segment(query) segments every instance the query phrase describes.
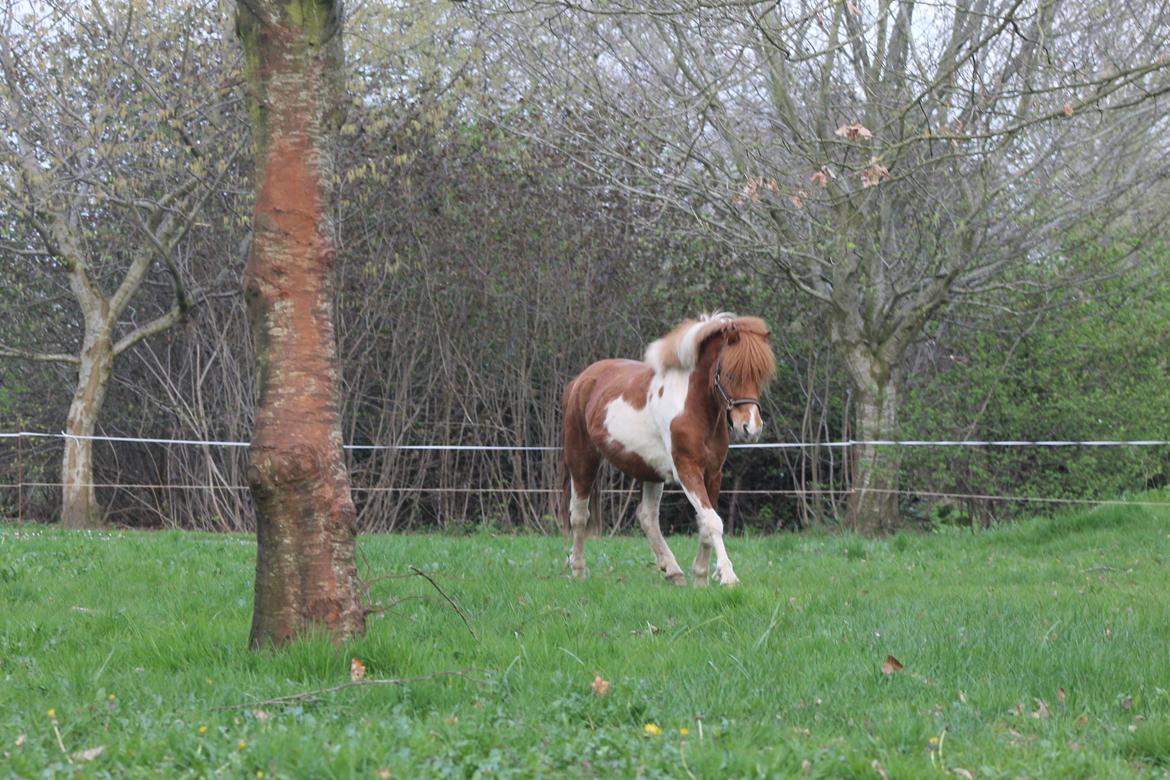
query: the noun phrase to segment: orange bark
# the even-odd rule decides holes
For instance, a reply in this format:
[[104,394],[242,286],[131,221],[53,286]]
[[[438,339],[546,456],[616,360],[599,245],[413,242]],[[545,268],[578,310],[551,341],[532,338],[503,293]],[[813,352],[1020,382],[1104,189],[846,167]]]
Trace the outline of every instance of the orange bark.
[[305,0],[306,9],[291,14],[287,4],[249,2],[237,7],[238,28],[248,56],[258,181],[251,253],[245,270],[244,285],[259,367],[259,401],[249,455],[248,476],[257,511],[258,552],[251,645],[283,644],[316,625],[339,639],[363,632],[364,615],[355,563],[356,518],[341,443],[339,404],[340,374],[334,336],[332,297],[332,269],[336,251],[330,214],[332,201],[332,148],[340,56],[340,7]]

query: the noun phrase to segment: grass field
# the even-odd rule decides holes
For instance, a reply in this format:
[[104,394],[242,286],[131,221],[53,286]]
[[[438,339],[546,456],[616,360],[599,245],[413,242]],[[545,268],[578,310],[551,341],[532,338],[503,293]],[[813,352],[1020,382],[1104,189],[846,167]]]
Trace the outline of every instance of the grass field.
[[[587,548],[592,577],[578,582],[565,578],[561,538],[427,535],[362,538],[363,572],[370,577],[422,568],[465,610],[478,638],[420,576],[377,582],[371,596],[388,610],[370,620],[368,636],[342,649],[310,640],[281,653],[247,651],[255,545],[250,538],[176,533],[68,533],[42,527],[0,527],[0,776],[448,777],[619,776],[672,777],[1165,777],[1170,769],[1170,511],[1112,506],[982,533],[908,534],[880,541],[814,534],[731,539],[729,549],[744,585],[739,590],[670,588],[652,568],[643,538],[594,539]],[[353,656],[365,662],[368,679],[402,678],[473,668],[464,676],[345,688],[283,704],[266,700],[346,684]],[[670,540],[680,560],[690,561],[696,542],[692,537]],[[602,697],[592,690],[597,675],[610,686]],[[905,668],[884,674],[887,655]]]

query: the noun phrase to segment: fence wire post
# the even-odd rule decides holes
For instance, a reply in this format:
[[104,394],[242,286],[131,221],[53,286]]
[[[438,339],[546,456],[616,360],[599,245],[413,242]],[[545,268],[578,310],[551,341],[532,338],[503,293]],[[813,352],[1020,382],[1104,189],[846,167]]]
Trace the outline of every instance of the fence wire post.
[[24,525],[23,510],[23,490],[24,482],[22,453],[23,433],[17,436],[17,487],[18,523]]

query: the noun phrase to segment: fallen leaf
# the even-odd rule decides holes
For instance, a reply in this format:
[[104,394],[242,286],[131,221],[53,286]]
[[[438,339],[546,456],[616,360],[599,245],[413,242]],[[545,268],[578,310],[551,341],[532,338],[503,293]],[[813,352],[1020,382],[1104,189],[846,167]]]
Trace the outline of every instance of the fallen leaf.
[[1047,719],[1050,715],[1047,703],[1041,699],[1034,699],[1038,706],[1037,710],[1036,710],[1031,713],[1031,717],[1035,719]]
[[592,683],[592,690],[595,695],[599,697],[605,696],[608,692],[611,686],[610,682],[604,679],[600,675],[596,675]]
[[363,662],[356,657],[351,660],[351,680],[355,682],[359,681],[364,678],[366,672],[366,668]]
[[808,774],[811,770],[812,765],[808,759],[802,760],[801,768],[802,774]]
[[1087,713],[1083,713],[1075,719],[1075,724],[1079,726],[1083,726],[1088,724],[1089,720]]
[[1057,691],[1057,699],[1060,704],[1064,705],[1066,701],[1066,693],[1062,686]]
[[390,780],[392,776],[391,771],[387,768],[381,768],[375,771],[375,776],[380,780]]
[[881,668],[882,673],[886,675],[890,675],[903,669],[904,667],[902,663],[892,655],[888,655]]
[[889,780],[889,777],[880,763],[878,759],[874,759],[871,763],[871,768],[879,775],[882,780]]
[[87,750],[75,752],[69,755],[74,761],[88,761],[98,758],[104,751],[104,746],[99,746]]
[[16,738],[15,743],[15,747],[21,747],[25,742],[27,738],[25,734],[21,734]]
[[959,699],[961,703],[965,704],[967,703],[967,699],[966,695],[964,691],[960,690],[959,693]]
[[849,140],[866,139],[872,138],[872,134],[870,130],[862,125],[857,120],[852,123],[840,127],[835,131],[835,135]]
[[1128,711],[1132,709],[1132,695],[1126,694],[1121,700],[1120,704],[1123,709]]
[[967,780],[973,780],[973,776],[971,772],[963,768],[955,767],[949,769],[951,773],[966,779]]
[[262,722],[267,720],[271,716],[268,712],[261,709],[257,709],[252,712],[254,718],[258,721]]

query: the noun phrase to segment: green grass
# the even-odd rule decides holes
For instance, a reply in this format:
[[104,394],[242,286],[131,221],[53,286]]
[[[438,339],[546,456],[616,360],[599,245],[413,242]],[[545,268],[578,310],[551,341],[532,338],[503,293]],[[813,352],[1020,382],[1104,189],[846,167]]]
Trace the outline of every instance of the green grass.
[[[366,574],[403,573],[416,564],[465,608],[480,640],[474,640],[456,613],[419,577],[378,582],[371,595],[389,609],[371,620],[367,636],[339,650],[318,638],[277,653],[248,651],[254,547],[248,538],[187,533],[69,533],[42,527],[0,527],[0,776],[267,777],[444,777],[449,776],[842,777],[892,777],[955,777],[959,767],[978,777],[1165,777],[1170,769],[1170,513],[1159,508],[1115,507],[1025,523],[981,534],[902,535],[882,541],[812,534],[730,539],[729,549],[744,585],[734,591],[670,587],[659,578],[643,538],[593,539],[587,548],[592,577],[574,582],[563,575],[564,543],[558,538],[493,536],[386,536],[361,539]],[[260,701],[345,683],[354,656],[365,661],[370,678],[393,678],[475,667],[470,676],[340,690],[284,707]],[[696,543],[691,537],[670,540],[679,559],[688,562]],[[590,690],[596,673],[612,684],[604,698]],[[881,673],[887,654],[905,664],[900,673]],[[101,746],[103,753],[89,761],[65,755]]]

